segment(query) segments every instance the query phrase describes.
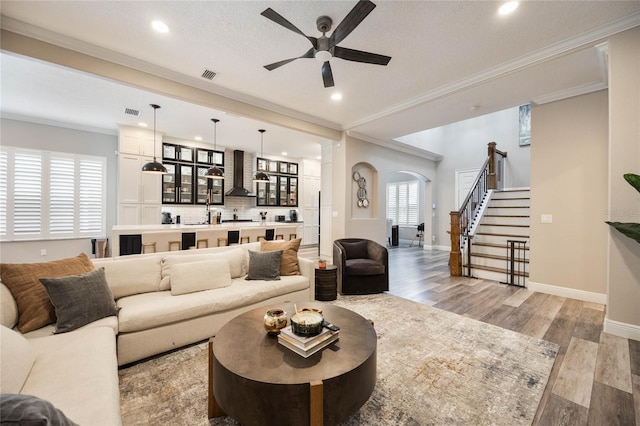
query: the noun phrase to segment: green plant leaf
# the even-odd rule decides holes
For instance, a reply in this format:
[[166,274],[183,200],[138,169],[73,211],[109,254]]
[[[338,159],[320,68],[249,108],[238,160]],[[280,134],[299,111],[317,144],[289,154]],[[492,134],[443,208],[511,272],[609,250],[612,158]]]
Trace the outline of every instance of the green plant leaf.
[[640,223],[632,223],[610,222],[607,221],[606,223],[613,227],[626,236],[633,239],[639,243],[640,243]]
[[635,174],[631,173],[628,173],[623,175],[625,180],[631,185],[639,192],[640,192],[640,175]]

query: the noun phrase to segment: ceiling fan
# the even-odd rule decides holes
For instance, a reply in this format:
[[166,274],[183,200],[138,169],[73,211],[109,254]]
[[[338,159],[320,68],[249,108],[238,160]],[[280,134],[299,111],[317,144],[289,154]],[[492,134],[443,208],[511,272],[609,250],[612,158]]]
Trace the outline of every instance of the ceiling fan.
[[261,15],[286,28],[307,38],[312,43],[312,48],[300,56],[280,61],[264,66],[267,70],[271,71],[297,59],[306,58],[315,58],[322,61],[322,76],[325,88],[334,86],[333,76],[329,59],[335,57],[350,61],[381,65],[387,66],[391,57],[338,46],[368,15],[377,5],[368,0],[360,0],[328,38],[325,34],[332,29],[333,20],[327,16],[320,16],[316,21],[317,28],[323,35],[319,38],[308,36],[271,8],[267,8]]

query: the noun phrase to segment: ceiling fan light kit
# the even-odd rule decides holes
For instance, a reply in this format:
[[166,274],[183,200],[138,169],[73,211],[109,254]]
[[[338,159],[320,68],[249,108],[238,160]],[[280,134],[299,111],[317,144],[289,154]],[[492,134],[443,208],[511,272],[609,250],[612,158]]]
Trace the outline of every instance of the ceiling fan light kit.
[[153,161],[148,163],[144,164],[142,168],[142,172],[146,173],[157,174],[167,174],[167,169],[163,165],[157,161],[156,156],[156,113],[157,109],[162,108],[158,105],[154,104],[150,104],[154,111],[154,128],[153,133],[154,137],[153,140],[154,152]]
[[323,35],[318,38],[306,35],[290,22],[272,9],[268,7],[261,15],[286,28],[307,38],[313,46],[301,56],[288,59],[263,66],[268,70],[272,71],[297,59],[310,58],[315,58],[323,63],[321,70],[324,86],[326,88],[334,86],[334,82],[330,59],[334,57],[350,61],[386,66],[392,57],[347,48],[338,46],[368,15],[377,6],[368,0],[360,0],[334,30],[330,37],[326,37],[326,33],[331,29],[333,22],[329,16],[320,16],[316,21],[316,27]]

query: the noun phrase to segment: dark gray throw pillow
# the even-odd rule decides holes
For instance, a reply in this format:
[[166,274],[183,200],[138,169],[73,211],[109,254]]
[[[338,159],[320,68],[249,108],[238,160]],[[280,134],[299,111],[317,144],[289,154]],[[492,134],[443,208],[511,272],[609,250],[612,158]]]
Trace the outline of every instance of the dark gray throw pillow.
[[368,241],[362,240],[363,241],[349,242],[339,242],[343,247],[345,251],[346,257],[347,260],[352,259],[364,259],[368,258]]
[[249,259],[248,274],[245,280],[265,280],[269,281],[274,280],[280,280],[280,266],[283,250],[261,252],[257,252],[249,250]]
[[58,426],[78,426],[67,418],[63,412],[55,407],[48,401],[30,395],[12,394],[2,394],[0,397],[0,411],[2,415],[1,425]]
[[40,281],[45,287],[55,311],[57,319],[55,334],[67,332],[74,330],[99,319],[118,314],[118,309],[106,280],[104,268],[100,268],[83,274],[56,278],[41,278]]

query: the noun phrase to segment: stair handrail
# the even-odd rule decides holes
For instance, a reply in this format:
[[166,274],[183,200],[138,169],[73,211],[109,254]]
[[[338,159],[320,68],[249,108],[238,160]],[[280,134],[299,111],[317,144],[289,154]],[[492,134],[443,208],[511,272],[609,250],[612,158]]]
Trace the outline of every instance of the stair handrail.
[[461,249],[465,238],[470,238],[469,231],[475,211],[487,191],[493,189],[502,189],[501,168],[497,165],[502,159],[507,157],[507,153],[496,149],[496,142],[490,142],[488,145],[488,155],[465,199],[458,210],[450,212],[451,223],[450,234],[451,238],[450,267],[450,275],[455,276],[462,276],[462,256]]

